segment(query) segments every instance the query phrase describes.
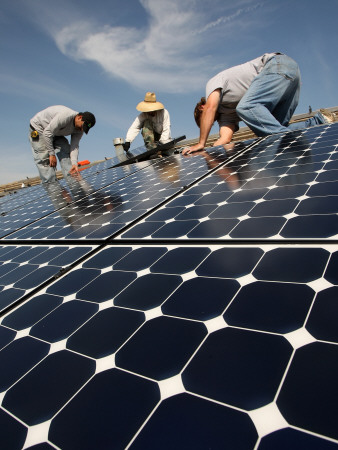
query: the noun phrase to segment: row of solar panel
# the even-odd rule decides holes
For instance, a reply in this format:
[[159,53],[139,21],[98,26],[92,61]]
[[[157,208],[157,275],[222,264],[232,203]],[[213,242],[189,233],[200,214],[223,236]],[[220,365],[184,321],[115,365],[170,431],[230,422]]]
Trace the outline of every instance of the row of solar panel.
[[[23,443],[32,438],[35,427],[46,430],[34,437],[36,444],[49,440],[61,448],[92,448],[96,440],[96,448],[122,448],[135,439],[135,448],[158,448],[164,439],[173,444],[193,446],[205,428],[213,430],[215,421],[222,423],[222,436],[219,429],[213,438],[218,446],[225,438],[236,446],[243,439],[249,449],[261,439],[264,447],[264,432],[260,432],[258,416],[262,407],[274,412],[269,432],[276,432],[288,425],[315,448],[330,448],[331,443],[313,435],[322,435],[337,440],[335,389],[338,372],[337,294],[338,290],[338,246],[290,248],[274,246],[196,246],[106,246],[60,279],[54,281],[2,319],[0,327],[0,385],[3,396],[0,423],[10,425],[0,439],[3,443],[13,438],[7,430],[16,430],[15,439]],[[55,264],[68,263],[92,249],[32,246],[31,248],[2,249],[2,263],[44,263],[49,252]],[[203,418],[203,428],[191,434],[187,422],[197,423],[190,410],[194,404]],[[181,414],[187,414],[181,434],[172,436],[170,430]],[[241,433],[232,433],[233,426],[243,428]]]
[[[338,152],[333,143],[337,140],[338,126],[316,127],[301,133],[290,133],[286,136],[272,136],[236,156],[245,147],[240,142],[233,150],[236,157],[225,164],[232,150],[225,153],[223,147],[217,147],[190,158],[174,156],[149,164],[130,166],[99,172],[100,176],[92,175],[78,183],[70,184],[69,190],[60,186],[46,196],[7,213],[1,220],[2,235],[7,239],[29,240],[34,239],[102,239],[124,231],[125,227],[137,222],[122,238],[192,239],[301,239],[336,238],[338,234],[337,200],[338,190]],[[167,202],[183,191],[182,195]],[[184,189],[191,184],[195,185],[189,189]],[[161,209],[156,210],[165,202]]]

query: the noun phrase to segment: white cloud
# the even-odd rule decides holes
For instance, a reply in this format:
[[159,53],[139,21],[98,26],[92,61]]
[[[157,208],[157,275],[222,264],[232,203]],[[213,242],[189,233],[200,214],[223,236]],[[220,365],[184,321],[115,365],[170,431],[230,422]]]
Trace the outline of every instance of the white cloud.
[[[81,61],[92,61],[100,65],[108,74],[124,81],[133,86],[147,90],[151,89],[163,92],[173,93],[199,91],[210,74],[210,66],[219,64],[219,61],[213,61],[211,56],[208,56],[208,44],[212,45],[216,38],[210,33],[204,33],[210,29],[222,28],[222,35],[226,36],[226,28],[236,20],[241,20],[241,27],[245,16],[263,4],[250,2],[250,6],[240,8],[228,15],[223,15],[216,20],[211,20],[211,12],[201,11],[202,2],[195,0],[140,0],[146,14],[147,20],[140,23],[147,24],[139,28],[133,27],[104,25],[100,26],[95,21],[83,20],[69,25],[60,30],[52,31],[53,38],[61,52],[74,59]],[[223,13],[230,6],[223,6]],[[215,2],[219,9],[223,4]],[[244,5],[248,4],[245,0]]]
[[258,3],[244,8],[240,8],[234,13],[230,15],[220,17],[215,21],[209,23],[202,28],[203,29],[198,30],[198,34],[204,33],[209,30],[218,26],[232,23],[241,16],[245,15],[248,13],[250,13],[258,8],[260,8],[265,4],[263,3]]

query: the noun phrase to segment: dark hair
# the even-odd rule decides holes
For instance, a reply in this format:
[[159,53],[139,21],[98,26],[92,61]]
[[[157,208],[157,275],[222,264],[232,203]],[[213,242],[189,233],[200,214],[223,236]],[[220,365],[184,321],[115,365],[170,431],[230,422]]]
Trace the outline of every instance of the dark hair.
[[202,110],[201,106],[205,105],[206,103],[206,98],[204,97],[202,97],[200,101],[196,104],[194,111],[194,115],[195,121],[198,127],[200,127],[200,120],[202,112]]
[[[200,123],[201,117],[203,110],[204,109],[200,108],[206,104],[206,98],[204,97],[202,97],[200,101],[196,104],[194,111],[194,115],[195,121],[198,127],[200,128]],[[217,111],[215,115],[215,120],[218,120],[219,118],[219,112]]]

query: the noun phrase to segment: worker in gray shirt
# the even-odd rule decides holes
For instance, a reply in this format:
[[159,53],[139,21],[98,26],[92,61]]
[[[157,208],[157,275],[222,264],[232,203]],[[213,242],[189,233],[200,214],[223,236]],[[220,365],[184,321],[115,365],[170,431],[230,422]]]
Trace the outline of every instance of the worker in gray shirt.
[[[96,121],[95,116],[89,112],[78,112],[61,105],[57,105],[46,108],[35,115],[30,121],[29,138],[35,163],[38,169],[42,183],[48,183],[56,181],[57,156],[59,160],[62,172],[65,178],[78,172],[78,163],[79,143],[84,131],[87,134],[90,128],[94,126]],[[64,136],[71,136],[70,143]]]
[[238,124],[241,120],[259,137],[303,128],[334,121],[328,112],[322,111],[304,122],[289,125],[290,120],[298,104],[300,89],[300,72],[297,64],[293,59],[282,53],[266,53],[259,57],[240,65],[224,70],[209,80],[206,86],[206,96],[196,105],[194,114],[196,122],[200,128],[200,138],[197,144],[184,150],[183,155],[203,149],[216,118],[220,127],[220,135],[214,146],[228,144],[231,140],[234,132],[238,130]]

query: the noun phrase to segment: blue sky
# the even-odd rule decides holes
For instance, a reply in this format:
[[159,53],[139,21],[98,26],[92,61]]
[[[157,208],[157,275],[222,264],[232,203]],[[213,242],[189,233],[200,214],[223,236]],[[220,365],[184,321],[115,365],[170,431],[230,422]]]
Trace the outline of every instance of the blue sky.
[[[78,111],[88,110],[93,112],[98,120],[94,129],[81,139],[79,159],[100,160],[114,155],[113,138],[123,137],[137,114],[135,107],[147,91],[153,91],[170,113],[173,137],[185,135],[189,138],[198,137],[198,130],[193,119],[193,108],[205,91],[205,85],[209,78],[224,69],[247,61],[267,52],[279,51],[287,54],[298,62],[302,75],[301,98],[296,113],[307,113],[309,105],[315,108],[338,106],[336,75],[338,71],[338,35],[337,30],[338,0],[128,0],[67,0],[2,0],[0,8],[0,37],[1,155],[0,184],[37,175],[27,136],[29,120],[35,113],[51,105],[62,104]],[[132,148],[143,144],[139,136],[132,144]],[[218,132],[215,125],[211,133]]]

